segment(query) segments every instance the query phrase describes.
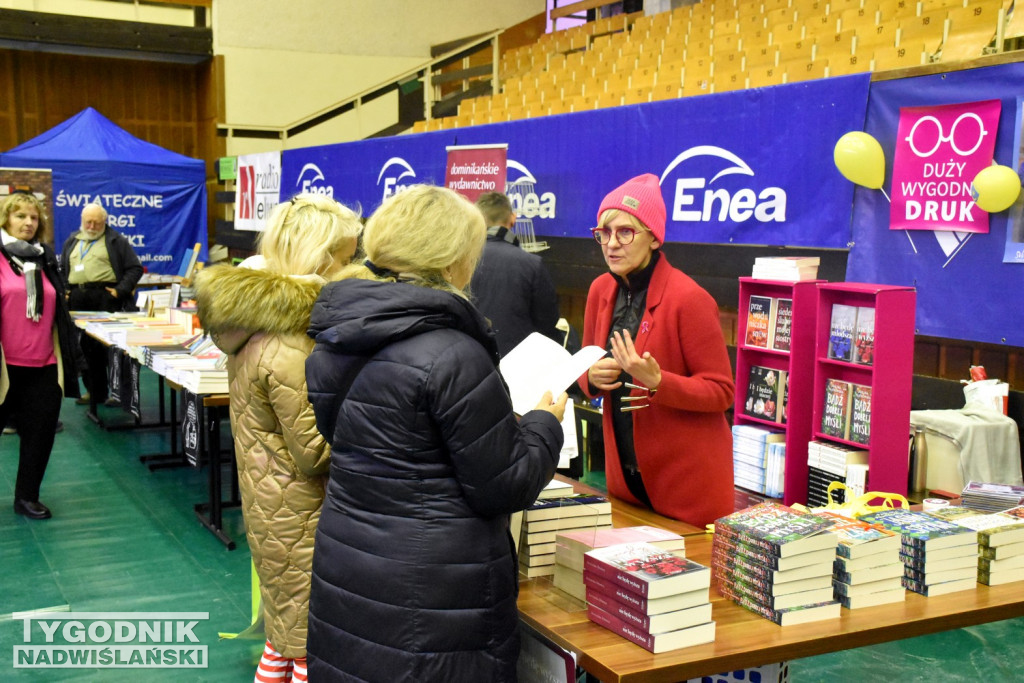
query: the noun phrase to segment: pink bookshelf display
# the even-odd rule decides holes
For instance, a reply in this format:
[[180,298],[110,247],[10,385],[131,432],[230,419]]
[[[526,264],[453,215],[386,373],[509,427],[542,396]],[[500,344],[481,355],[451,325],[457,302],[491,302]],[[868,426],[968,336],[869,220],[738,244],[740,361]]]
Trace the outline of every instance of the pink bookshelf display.
[[[869,451],[867,489],[906,495],[908,475],[908,437],[912,382],[916,292],[912,287],[859,283],[824,283],[819,286],[813,369],[813,399],[811,403],[810,438],[834,442]],[[825,434],[821,426],[827,383],[831,378],[870,388],[872,410],[869,419],[870,434],[866,444]],[[874,328],[873,351],[869,364],[829,358],[829,341],[834,331],[831,327],[833,304],[874,309]],[[803,467],[806,488],[806,447]],[[787,488],[790,462],[787,456]]]
[[[811,437],[816,323],[818,312],[818,286],[823,280],[791,282],[773,281],[741,277],[739,281],[738,325],[734,414],[734,423],[761,426],[785,432],[786,446],[783,501],[787,504],[806,502],[807,488],[807,444]],[[775,350],[746,344],[750,296],[792,300],[789,351]],[[785,372],[789,395],[785,422],[770,421],[746,413],[745,408],[751,366],[761,366]]]

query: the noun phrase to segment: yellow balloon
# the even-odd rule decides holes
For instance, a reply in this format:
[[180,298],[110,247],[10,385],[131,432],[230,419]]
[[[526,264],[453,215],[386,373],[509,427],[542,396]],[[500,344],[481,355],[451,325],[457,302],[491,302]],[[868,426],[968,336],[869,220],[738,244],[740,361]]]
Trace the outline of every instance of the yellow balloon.
[[885,158],[881,146],[874,137],[866,133],[858,131],[853,131],[843,135],[835,145],[834,154],[834,161],[841,174],[852,182],[873,189],[879,189],[883,185],[885,173]]
[[998,213],[1010,207],[1016,200],[1021,190],[1021,180],[1017,173],[1010,167],[999,165],[992,165],[979,172],[974,178],[971,189],[972,197],[979,208],[991,213]]

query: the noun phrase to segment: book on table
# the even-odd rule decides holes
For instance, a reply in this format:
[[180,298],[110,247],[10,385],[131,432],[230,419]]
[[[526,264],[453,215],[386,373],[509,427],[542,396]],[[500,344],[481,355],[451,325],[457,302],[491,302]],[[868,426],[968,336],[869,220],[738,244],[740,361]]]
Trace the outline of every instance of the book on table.
[[571,483],[562,481],[558,479],[553,479],[546,484],[537,497],[538,500],[563,497],[574,493],[573,485]]
[[715,640],[715,622],[711,621],[695,626],[665,633],[649,634],[627,623],[621,619],[593,605],[588,605],[588,616],[590,620],[628,639],[655,654],[711,642]]
[[951,570],[977,567],[978,557],[976,552],[968,552],[960,556],[937,560],[933,558],[910,553],[900,553],[900,558],[904,566],[915,571],[930,575]]
[[710,586],[710,570],[704,566],[646,543],[628,543],[590,550],[584,556],[584,570],[650,598],[657,598]]
[[903,584],[905,588],[926,597],[930,597],[952,593],[961,591],[974,589],[977,584],[977,576],[973,576],[966,578],[931,584],[926,584],[907,577],[903,577]]
[[978,547],[979,558],[994,562],[998,561],[1001,562],[1024,556],[1024,542],[990,547],[982,546]]
[[831,600],[815,604],[782,609],[772,609],[746,596],[741,596],[736,602],[741,606],[781,626],[786,626],[838,618],[840,614],[841,607],[839,601]]
[[570,517],[553,520],[547,520],[531,522],[523,525],[521,543],[528,545],[539,543],[552,543],[556,541],[556,534],[571,530],[581,530],[597,528],[612,528],[611,514],[604,514],[596,518],[588,516],[578,517]]
[[584,583],[583,573],[581,569],[576,569],[563,564],[558,561],[556,556],[556,562],[554,566],[553,581],[554,586],[581,602],[585,602],[586,598],[586,587]]
[[901,577],[907,568],[899,559],[883,564],[872,567],[867,567],[850,571],[846,569],[842,561],[838,557],[834,564],[834,578],[838,581],[850,585],[862,585],[885,579]]
[[671,594],[661,598],[648,598],[621,585],[584,570],[582,578],[586,591],[599,591],[604,595],[612,598],[637,612],[648,615],[654,615],[686,609],[708,602],[709,598],[709,588],[699,588],[681,593]]
[[760,589],[759,587],[736,578],[723,581],[719,581],[716,586],[720,594],[744,606],[743,600],[755,601],[758,605],[771,610],[780,610],[817,604],[833,600],[833,590],[830,579],[828,585],[823,588],[780,595],[772,595]]
[[[712,548],[712,568],[714,577],[714,570],[720,568],[727,571],[739,570],[744,574],[757,577],[778,586],[793,583],[799,583],[807,579],[832,576],[832,566],[829,562],[831,558],[827,553],[818,561],[801,566],[783,570],[776,569],[757,559],[756,551],[749,554],[730,549],[723,543]],[[818,553],[807,553],[812,556]],[[799,554],[793,558],[801,558]]]
[[632,542],[645,542],[667,551],[685,554],[685,537],[670,531],[652,526],[634,526],[628,527],[597,529],[588,529],[560,532],[556,535],[555,548],[556,561],[572,568],[583,571],[583,557],[585,553],[596,548]]
[[841,595],[836,598],[839,603],[846,609],[857,609],[901,602],[905,601],[906,597],[906,590],[900,584],[895,588],[881,591],[852,595]]
[[588,586],[586,592],[586,602],[597,607],[650,634],[654,634],[686,628],[711,621],[712,613],[711,603],[705,590],[703,602],[694,606],[652,615],[627,605],[606,594],[592,586]]
[[754,587],[768,595],[778,596],[830,587],[833,578],[831,567],[823,563],[820,567],[812,566],[799,569],[798,572],[806,572],[806,576],[796,577],[783,575],[785,580],[776,581],[777,574],[772,570],[765,570],[753,563],[747,562],[739,558],[723,558],[713,554],[712,563],[712,578],[716,585],[723,582],[739,582],[748,587]]
[[962,491],[962,505],[969,508],[993,512],[1005,511],[1016,506],[1024,505],[1024,486],[986,482],[980,482],[972,480],[965,485]]
[[976,544],[976,531],[950,522],[924,512],[914,511],[903,508],[883,510],[860,516],[860,520],[870,524],[876,524],[900,534],[903,546],[914,550],[927,552],[944,548]]
[[551,520],[571,517],[596,516],[607,514],[611,514],[612,509],[610,500],[602,495],[582,494],[573,494],[573,495],[540,499],[525,510],[524,520],[528,524],[535,521]]
[[857,596],[879,592],[885,592],[897,589],[902,589],[902,569],[898,575],[865,583],[853,584],[846,583],[833,579],[833,586],[835,599],[839,599],[840,596]]
[[951,506],[928,513],[954,523],[977,531],[978,545],[984,547],[991,547],[1024,542],[1024,506],[1019,506],[997,513],[985,513],[958,506]]
[[774,570],[785,572],[808,567],[815,567],[820,571],[822,567],[827,567],[830,572],[835,557],[835,551],[833,547],[825,547],[812,551],[793,554],[783,557],[767,552],[762,547],[751,545],[739,540],[727,538],[716,533],[713,540],[713,558],[717,550],[721,554],[733,554],[758,563]]
[[807,513],[802,513],[780,503],[765,502],[715,520],[714,535],[737,540],[762,549],[768,554],[783,557],[827,548],[834,554],[839,539],[828,531],[833,521]]
[[818,510],[813,513],[834,521],[830,529],[838,538],[836,557],[854,560],[867,556],[882,553],[888,553],[892,561],[898,560],[901,537],[898,533],[863,521],[849,518],[827,510]]

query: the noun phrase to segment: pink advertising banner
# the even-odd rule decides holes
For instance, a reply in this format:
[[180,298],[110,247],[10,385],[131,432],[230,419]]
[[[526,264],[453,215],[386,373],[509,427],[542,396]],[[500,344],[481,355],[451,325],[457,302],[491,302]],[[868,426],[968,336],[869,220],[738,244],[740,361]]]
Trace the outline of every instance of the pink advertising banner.
[[957,104],[901,108],[894,159],[890,219],[890,230],[930,230],[987,233],[989,229],[989,214],[976,206],[971,196],[971,185],[978,172],[992,164],[1001,107],[1000,99]]
[[493,145],[453,146],[447,147],[447,158],[445,186],[461,194],[474,203],[481,194],[489,192],[505,192],[507,169],[507,144],[495,144]]

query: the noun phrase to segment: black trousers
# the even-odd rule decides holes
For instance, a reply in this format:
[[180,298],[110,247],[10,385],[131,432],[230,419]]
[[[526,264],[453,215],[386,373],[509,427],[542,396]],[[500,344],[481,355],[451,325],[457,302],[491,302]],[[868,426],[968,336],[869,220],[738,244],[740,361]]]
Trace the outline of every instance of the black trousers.
[[[98,403],[104,402],[108,397],[108,349],[102,343],[83,333],[80,337],[80,346],[85,363],[83,374],[83,381],[88,392],[93,395]],[[68,298],[69,309],[77,311],[94,311],[115,312],[124,310],[123,302],[113,296],[104,287],[91,285],[87,288],[73,285]]]
[[38,501],[41,485],[52,450],[62,401],[62,392],[58,382],[58,373],[56,363],[42,367],[6,366],[10,383],[5,400],[0,406],[0,427],[5,426],[11,416],[16,420],[18,435],[20,439],[19,462],[15,488],[15,500]]

